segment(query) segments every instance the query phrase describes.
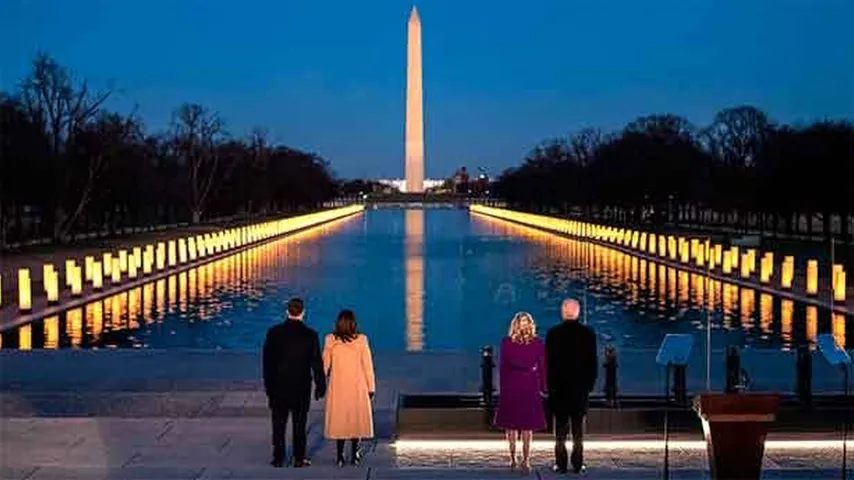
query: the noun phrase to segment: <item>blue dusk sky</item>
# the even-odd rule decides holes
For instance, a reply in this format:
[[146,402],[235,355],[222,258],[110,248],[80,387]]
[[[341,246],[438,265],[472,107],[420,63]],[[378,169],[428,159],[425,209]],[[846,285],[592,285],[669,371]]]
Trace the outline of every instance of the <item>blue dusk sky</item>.
[[[460,164],[494,173],[518,163],[538,141],[588,126],[616,129],[640,115],[667,112],[679,114],[698,124],[708,124],[716,110],[745,103],[760,107],[777,121],[799,123],[822,118],[854,118],[854,0],[536,0],[532,1],[424,0],[417,3],[423,24],[426,168],[429,177],[447,176]],[[333,169],[342,177],[402,177],[406,23],[412,2],[401,0],[0,0],[0,89],[14,90],[37,50],[44,50],[96,87],[116,86],[110,107],[128,113],[135,106],[151,132],[167,127],[172,110],[184,101],[197,102],[221,113],[232,135],[243,136],[254,126],[266,126],[273,141],[317,152],[332,162]]]

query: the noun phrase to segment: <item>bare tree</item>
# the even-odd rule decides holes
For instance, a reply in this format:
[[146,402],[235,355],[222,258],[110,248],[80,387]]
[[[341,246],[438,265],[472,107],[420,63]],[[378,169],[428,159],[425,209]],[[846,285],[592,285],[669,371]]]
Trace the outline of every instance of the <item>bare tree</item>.
[[711,153],[723,161],[726,165],[734,167],[749,167],[754,165],[757,157],[766,139],[772,124],[764,112],[752,106],[740,106],[720,111],[716,114],[712,124],[704,133],[704,142]]
[[596,128],[585,128],[569,136],[569,148],[572,156],[578,165],[583,166],[588,166],[594,161],[596,150],[609,141],[608,136],[600,130]]
[[[21,102],[31,121],[40,126],[47,138],[50,161],[60,180],[53,208],[53,236],[56,241],[64,239],[89,201],[103,163],[103,156],[97,155],[82,158],[83,165],[72,165],[69,154],[79,134],[92,123],[112,91],[92,92],[85,80],[76,85],[71,73],[46,54],[39,53],[33,61],[31,74],[22,82]],[[74,213],[68,215],[69,210]],[[79,180],[82,174],[83,181]]]
[[21,100],[31,119],[42,126],[47,135],[52,153],[57,156],[64,152],[67,145],[73,142],[74,137],[87,122],[91,121],[110,95],[111,91],[94,92],[90,91],[87,80],[83,80],[78,87],[75,83],[70,72],[44,53],[39,53],[33,61],[31,74],[22,83]]
[[190,210],[193,223],[198,223],[201,219],[212,188],[221,175],[219,145],[225,136],[223,123],[217,112],[211,112],[201,105],[188,103],[181,106],[174,114],[172,124],[172,140],[176,156],[180,159],[187,170],[190,192]]

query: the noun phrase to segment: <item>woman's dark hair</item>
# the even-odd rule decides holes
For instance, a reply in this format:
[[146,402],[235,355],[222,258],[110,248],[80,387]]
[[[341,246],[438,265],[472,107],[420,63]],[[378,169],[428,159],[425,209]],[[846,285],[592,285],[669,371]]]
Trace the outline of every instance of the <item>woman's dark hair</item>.
[[358,335],[358,328],[355,315],[353,311],[345,309],[340,312],[336,320],[333,332],[333,336],[344,342],[349,342],[355,339]]

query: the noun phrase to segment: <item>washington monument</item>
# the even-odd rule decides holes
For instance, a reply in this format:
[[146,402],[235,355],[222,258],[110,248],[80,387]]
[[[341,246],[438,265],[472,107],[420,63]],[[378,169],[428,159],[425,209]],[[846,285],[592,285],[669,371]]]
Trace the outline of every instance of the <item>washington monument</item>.
[[406,114],[405,123],[405,183],[407,192],[423,192],[424,174],[423,100],[422,81],[422,65],[421,24],[417,9],[413,5],[408,22],[407,55]]

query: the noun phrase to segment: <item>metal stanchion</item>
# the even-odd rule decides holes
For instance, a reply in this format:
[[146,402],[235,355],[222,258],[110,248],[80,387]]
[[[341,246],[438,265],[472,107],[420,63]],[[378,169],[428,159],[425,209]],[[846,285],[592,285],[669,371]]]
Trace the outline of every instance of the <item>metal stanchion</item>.
[[481,393],[483,402],[488,408],[493,405],[494,387],[493,377],[494,367],[493,348],[490,346],[485,346],[481,348]]
[[725,393],[735,393],[738,389],[740,381],[740,374],[741,370],[740,363],[740,352],[737,346],[729,345],[726,350],[726,384]]
[[812,353],[807,345],[800,345],[797,350],[796,371],[796,390],[799,401],[805,406],[812,406]]
[[605,380],[604,393],[607,404],[612,407],[617,407],[617,394],[618,390],[617,383],[617,371],[618,365],[616,349],[613,345],[606,346],[604,351],[605,361],[603,365],[605,376]]

